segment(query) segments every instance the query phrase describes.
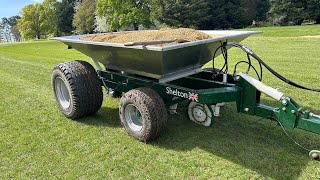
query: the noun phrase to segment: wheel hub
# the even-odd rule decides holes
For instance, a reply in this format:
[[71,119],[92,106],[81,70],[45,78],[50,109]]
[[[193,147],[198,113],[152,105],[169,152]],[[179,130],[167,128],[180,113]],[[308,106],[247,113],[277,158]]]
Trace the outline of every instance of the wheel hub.
[[206,112],[204,111],[203,107],[199,106],[195,106],[192,110],[192,114],[195,120],[201,123],[204,122],[207,118]]
[[190,102],[189,106],[188,107],[188,113],[189,119],[195,122],[196,123],[206,126],[210,126],[212,122],[213,115],[211,107],[205,104],[202,104],[194,102]]
[[320,151],[316,150],[312,150],[311,152],[310,150],[309,157],[313,160],[320,161]]
[[137,107],[132,104],[128,104],[125,108],[125,119],[128,125],[131,130],[137,132],[141,131],[143,123],[143,119],[141,114]]
[[62,107],[62,108],[66,109],[70,107],[70,94],[68,89],[64,81],[61,77],[57,77],[55,80],[55,84],[56,94],[57,99],[59,103]]

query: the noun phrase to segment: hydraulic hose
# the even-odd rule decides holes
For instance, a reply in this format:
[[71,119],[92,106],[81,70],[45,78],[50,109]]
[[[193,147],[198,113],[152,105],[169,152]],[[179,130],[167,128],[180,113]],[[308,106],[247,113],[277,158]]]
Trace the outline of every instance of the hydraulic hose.
[[316,89],[307,87],[304,86],[294,82],[286,78],[274,70],[268,65],[257,55],[251,50],[248,48],[240,44],[231,42],[226,42],[228,43],[224,43],[224,46],[231,46],[236,47],[241,49],[249,55],[253,57],[255,59],[260,63],[269,71],[275,76],[284,82],[295,87],[302,89],[316,92],[320,92],[320,89]]

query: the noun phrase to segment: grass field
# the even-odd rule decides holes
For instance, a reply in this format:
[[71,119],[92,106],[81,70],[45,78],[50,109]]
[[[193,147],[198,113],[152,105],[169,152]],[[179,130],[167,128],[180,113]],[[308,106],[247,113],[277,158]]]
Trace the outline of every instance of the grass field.
[[[244,115],[237,114],[233,103],[222,107],[222,117],[217,120],[214,128],[208,128],[197,125],[189,121],[184,112],[170,116],[166,130],[160,138],[148,144],[141,143],[129,137],[121,127],[118,115],[118,105],[119,99],[113,99],[106,96],[102,107],[97,114],[91,117],[85,118],[78,122],[67,119],[59,112],[52,95],[50,80],[51,71],[55,64],[74,59],[90,59],[74,50],[67,50],[66,46],[61,43],[52,41],[37,41],[21,43],[0,44],[0,179],[38,179],[53,178],[110,179],[239,179],[320,179],[320,163],[308,160],[307,152],[297,146],[287,138],[279,126],[273,122]],[[251,48],[275,70],[295,81],[311,87],[320,87],[320,25],[315,26],[287,27],[272,27],[256,29],[264,32],[264,34],[252,36],[242,43]],[[320,114],[320,94],[301,90],[286,85],[265,71],[264,83],[279,89],[286,94],[291,96],[304,107],[312,110],[316,113]],[[289,134],[308,148],[320,148],[320,136],[298,130],[289,130]],[[232,62],[245,58],[238,50],[232,50]],[[264,96],[263,101],[270,104],[278,105]]]

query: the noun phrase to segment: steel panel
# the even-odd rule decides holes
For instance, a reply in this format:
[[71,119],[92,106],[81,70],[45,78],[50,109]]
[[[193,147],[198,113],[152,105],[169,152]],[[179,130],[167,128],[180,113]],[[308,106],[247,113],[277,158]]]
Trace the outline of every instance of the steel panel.
[[[60,41],[90,57],[94,60],[104,64],[106,68],[123,71],[127,73],[135,74],[157,79],[161,82],[167,82],[199,72],[200,68],[205,64],[212,59],[214,51],[219,47],[221,43],[226,41],[239,42],[253,34],[261,33],[254,31],[215,31],[209,30],[207,31],[200,31],[212,35],[224,35],[220,37],[208,39],[184,43],[165,46],[161,47],[155,46],[144,46],[140,45],[136,46],[124,46],[123,44],[86,41],[80,40],[80,38],[89,35],[84,35],[70,36],[53,38],[51,39]],[[217,56],[220,55],[220,51],[218,51]]]

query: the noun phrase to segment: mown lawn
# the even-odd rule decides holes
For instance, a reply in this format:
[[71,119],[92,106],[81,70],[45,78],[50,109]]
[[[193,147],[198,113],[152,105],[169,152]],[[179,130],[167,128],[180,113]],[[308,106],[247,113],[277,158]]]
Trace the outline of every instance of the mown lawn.
[[[55,64],[74,59],[90,59],[74,50],[67,50],[66,46],[61,43],[52,41],[37,41],[21,43],[0,44],[0,179],[42,179],[46,178],[119,179],[237,179],[320,179],[320,163],[308,160],[307,152],[297,146],[287,138],[279,126],[274,122],[244,115],[237,114],[233,103],[223,107],[221,117],[216,122],[214,128],[203,127],[190,122],[183,111],[176,115],[171,115],[166,130],[160,138],[148,144],[141,143],[129,137],[121,127],[118,116],[118,105],[119,99],[113,99],[105,96],[103,105],[96,115],[76,121],[69,120],[59,112],[52,95],[50,80],[51,71]],[[264,34],[252,36],[242,43],[251,48],[272,67],[277,71],[295,81],[311,87],[320,87],[320,25],[316,26],[286,27],[272,27],[256,29],[264,32]],[[288,86],[265,71],[264,82],[269,85],[278,88],[286,94],[291,96],[304,107],[320,114],[320,94],[301,90]],[[320,148],[320,136],[299,130],[289,130],[288,133],[299,142],[309,148]],[[245,58],[239,50],[232,50],[232,63]],[[270,104],[278,105],[265,96],[263,101]]]

